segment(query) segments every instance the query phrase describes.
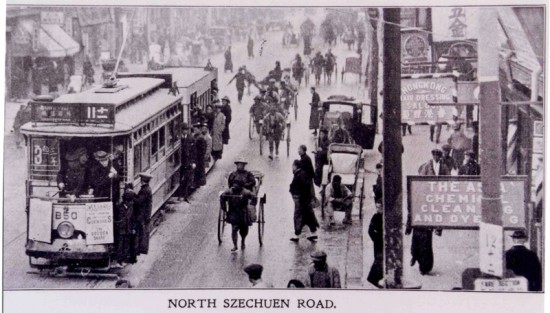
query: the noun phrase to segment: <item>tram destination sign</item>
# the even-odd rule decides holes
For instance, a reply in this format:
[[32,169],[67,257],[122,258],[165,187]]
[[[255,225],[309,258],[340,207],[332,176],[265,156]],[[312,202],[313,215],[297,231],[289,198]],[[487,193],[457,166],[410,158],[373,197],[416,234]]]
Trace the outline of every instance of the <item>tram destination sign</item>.
[[[482,194],[480,177],[468,176],[407,176],[408,201],[411,223],[412,227],[432,227],[456,229],[478,229],[481,221],[481,200]],[[526,188],[527,180],[526,176],[503,176],[501,182],[501,187],[503,218],[503,225],[505,229],[513,229],[526,227]]]
[[84,124],[106,124],[113,125],[115,120],[115,104],[95,103],[66,103],[44,102],[31,102],[31,114],[32,122],[41,123],[53,123]]

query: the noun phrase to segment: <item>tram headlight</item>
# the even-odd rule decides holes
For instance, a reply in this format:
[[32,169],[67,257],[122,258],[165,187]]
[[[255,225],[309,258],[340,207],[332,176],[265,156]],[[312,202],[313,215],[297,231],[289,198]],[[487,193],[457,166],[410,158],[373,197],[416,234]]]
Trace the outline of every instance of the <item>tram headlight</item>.
[[66,239],[72,237],[74,233],[75,228],[74,227],[70,222],[63,222],[59,224],[57,228],[57,231],[60,237]]

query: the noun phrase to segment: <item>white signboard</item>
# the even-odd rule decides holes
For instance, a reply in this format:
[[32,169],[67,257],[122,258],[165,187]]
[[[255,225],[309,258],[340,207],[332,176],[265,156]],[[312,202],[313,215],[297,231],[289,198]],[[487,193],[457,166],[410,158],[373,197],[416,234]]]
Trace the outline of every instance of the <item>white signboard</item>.
[[86,244],[90,245],[97,244],[109,244],[114,242],[113,233],[113,206],[111,202],[101,202],[99,203],[90,203],[86,204]]
[[28,238],[32,240],[49,243],[51,243],[52,215],[52,203],[48,201],[44,201],[39,199],[30,199],[29,217]]
[[528,292],[528,283],[526,278],[522,277],[513,277],[515,278],[497,279],[476,279],[474,285],[474,291],[482,291],[505,292]]
[[479,242],[480,268],[481,272],[499,277],[503,277],[503,252],[504,248],[503,245],[504,241],[503,234],[503,228],[501,225],[497,225],[481,222],[479,223]]
[[477,39],[479,32],[479,8],[471,7],[438,7],[432,9],[433,41],[437,42],[442,41],[449,41],[471,39]]

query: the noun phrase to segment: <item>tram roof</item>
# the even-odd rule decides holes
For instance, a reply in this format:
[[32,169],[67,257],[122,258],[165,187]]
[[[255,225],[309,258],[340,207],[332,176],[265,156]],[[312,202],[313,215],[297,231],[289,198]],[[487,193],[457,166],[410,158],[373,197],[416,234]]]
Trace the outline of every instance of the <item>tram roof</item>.
[[[64,124],[50,124],[38,123],[35,127],[33,122],[26,123],[21,129],[24,133],[34,135],[74,136],[81,137],[93,137],[122,135],[127,134],[156,115],[172,105],[174,103],[182,99],[182,96],[176,96],[168,93],[168,89],[161,88],[151,93],[151,94],[116,113],[114,128],[101,125],[87,125],[83,126]],[[152,80],[159,81],[157,78]]]
[[202,67],[193,67],[188,66],[184,67],[167,67],[163,69],[159,70],[154,70],[143,72],[119,73],[119,77],[154,77],[154,75],[162,74],[166,74],[171,75],[173,81],[177,83],[178,88],[184,88],[188,87],[210,75],[211,75],[212,71],[206,70]]

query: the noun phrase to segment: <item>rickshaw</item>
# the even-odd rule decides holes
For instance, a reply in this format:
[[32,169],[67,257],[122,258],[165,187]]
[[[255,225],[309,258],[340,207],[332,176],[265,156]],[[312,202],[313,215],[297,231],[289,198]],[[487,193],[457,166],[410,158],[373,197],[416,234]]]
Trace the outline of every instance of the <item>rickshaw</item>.
[[295,47],[299,47],[299,38],[298,34],[293,31],[289,29],[288,29],[284,32],[282,41],[283,47],[289,47],[293,46]]
[[322,103],[320,115],[320,129],[324,128],[330,130],[334,124],[341,122],[350,135],[354,143],[360,146],[364,149],[372,149],[376,133],[377,115],[377,109],[376,105],[361,102],[352,97],[341,95],[334,95],[329,97]]
[[[258,199],[258,208],[256,220],[253,222],[258,224],[258,238],[260,246],[264,245],[263,244],[263,240],[265,225],[265,218],[264,209],[266,202],[266,196],[265,192],[260,198],[259,196],[264,174],[259,171],[250,171],[254,176],[256,180],[256,185],[252,191]],[[218,241],[220,245],[222,244],[224,235],[225,225],[227,224],[226,217],[227,212],[220,207],[219,211],[217,229]],[[224,192],[220,192],[220,195]]]
[[[290,153],[290,144],[291,138],[290,134],[291,124],[289,116],[290,115],[287,111],[284,116],[285,120],[285,124],[284,122],[285,127],[283,128],[282,133],[281,140],[285,140],[286,141],[287,151],[287,157],[289,157]],[[263,121],[262,119],[260,122],[260,142],[259,140],[260,148],[260,155],[263,155],[263,145],[266,140],[267,139],[263,137],[267,135],[265,135],[264,132]]]
[[325,199],[325,194],[326,186],[332,182],[332,178],[335,175],[339,175],[342,179],[342,184],[349,188],[354,197],[354,204],[356,198],[359,198],[359,216],[362,220],[362,211],[364,199],[364,190],[365,186],[364,179],[364,163],[362,155],[363,150],[361,146],[353,144],[338,144],[334,143],[329,146],[328,151],[328,156],[329,164],[323,166],[323,174],[321,184],[322,191],[321,194],[321,208],[322,216],[324,219]]

